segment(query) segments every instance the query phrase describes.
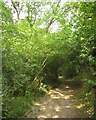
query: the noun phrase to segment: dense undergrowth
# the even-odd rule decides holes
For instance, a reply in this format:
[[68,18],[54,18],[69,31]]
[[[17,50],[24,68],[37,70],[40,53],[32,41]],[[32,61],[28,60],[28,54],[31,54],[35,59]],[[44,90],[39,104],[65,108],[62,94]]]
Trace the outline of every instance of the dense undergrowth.
[[[2,22],[0,25],[2,28],[2,74],[3,72],[2,79],[2,95],[3,93],[2,102],[2,112],[3,117],[22,117],[30,107],[37,100],[42,96],[49,90],[54,87],[59,86],[60,82],[57,80],[60,76],[65,80],[69,79],[86,80],[86,85],[90,90],[90,91],[94,92],[94,108],[96,108],[95,92],[96,88],[96,84],[95,80],[96,76],[96,39],[95,35],[96,31],[95,26],[96,19],[95,18],[96,6],[95,2],[87,3],[79,2],[65,3],[61,5],[58,1],[46,3],[42,2],[26,2],[22,1],[22,3],[11,0],[11,6],[6,2],[0,1],[2,8],[1,12],[2,16]],[[86,91],[82,99],[90,99],[91,93]],[[26,13],[23,19],[19,18],[22,12]],[[17,19],[14,18],[14,11],[17,15]],[[96,116],[96,109],[94,109],[94,116]],[[86,72],[86,76],[82,77],[82,73],[85,74]],[[59,27],[54,31],[56,25]],[[49,5],[49,8],[45,7]],[[91,78],[87,78],[88,75]]]
[[[84,82],[81,88],[80,88],[76,90],[76,94],[75,98],[77,101],[78,106],[77,107],[78,109],[77,114],[81,115],[81,116],[84,117],[88,117],[86,118],[90,117],[88,118],[95,116],[94,115],[94,93],[92,89],[90,89],[90,86],[86,85],[86,82]],[[82,114],[84,114],[83,115],[85,116],[82,116]]]
[[3,106],[2,104],[3,110],[3,115],[4,117],[13,118],[21,117],[25,117],[24,115],[28,112],[26,111],[30,111],[28,110],[33,106],[35,102],[39,101],[41,97],[43,97],[44,94],[47,94],[45,93],[53,87],[50,86],[45,84],[41,84],[39,89],[37,88],[33,89],[35,90],[30,91],[26,91],[26,94],[23,96],[18,95],[20,96],[6,97],[4,98],[3,96]]

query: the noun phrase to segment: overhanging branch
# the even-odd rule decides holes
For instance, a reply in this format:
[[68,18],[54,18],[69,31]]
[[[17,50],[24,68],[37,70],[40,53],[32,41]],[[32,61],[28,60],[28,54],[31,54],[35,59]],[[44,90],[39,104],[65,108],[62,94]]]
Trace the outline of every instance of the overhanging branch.
[[[54,21],[54,17],[52,17],[48,24],[46,28],[46,34],[48,32],[49,28],[52,24]],[[59,5],[61,1],[62,0],[59,0],[57,4],[56,8],[60,6]],[[55,11],[53,9],[53,14],[55,14]]]

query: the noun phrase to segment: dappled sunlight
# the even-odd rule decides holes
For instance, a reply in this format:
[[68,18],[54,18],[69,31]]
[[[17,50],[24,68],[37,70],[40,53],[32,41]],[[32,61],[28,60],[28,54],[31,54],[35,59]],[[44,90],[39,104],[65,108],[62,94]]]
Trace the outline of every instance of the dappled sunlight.
[[55,91],[62,93],[63,91],[58,88],[56,88]]
[[81,104],[75,107],[79,109],[80,109],[84,107],[85,105],[86,104]]
[[[75,118],[73,117],[77,114],[75,114],[77,110],[82,110],[84,106],[84,104],[79,104],[79,106],[77,102],[76,104],[76,99],[74,99],[75,95],[75,93],[73,89],[69,89],[70,87],[66,85],[62,85],[62,86],[53,90],[51,90],[42,98],[40,103],[35,103],[35,105],[33,111],[35,114],[36,118],[62,118],[60,117],[65,118]],[[86,111],[89,112],[91,111]]]
[[69,90],[69,92],[73,92],[73,90]]
[[47,104],[47,102],[44,102],[44,104]]
[[41,106],[41,104],[39,103],[35,103],[36,106]]
[[52,99],[58,99],[64,96],[63,94],[59,92],[54,90],[50,90],[48,94],[49,94]]
[[66,108],[70,108],[72,106],[63,106]]
[[41,106],[40,110],[42,111],[46,110],[46,106]]
[[64,94],[63,99],[67,99],[66,100],[71,98],[73,95],[67,95],[65,96]]
[[71,88],[68,86],[66,86],[66,88]]
[[47,118],[47,116],[43,115],[39,115],[38,118]]
[[[66,95],[61,93],[54,90],[52,94],[52,90],[51,92],[49,92],[50,97],[53,99],[61,99],[59,98],[65,99],[69,99],[74,96],[73,95],[73,94]],[[71,91],[70,90],[70,92],[71,92]]]
[[51,98],[54,99],[59,99],[60,97],[59,96],[57,97],[53,95],[51,95]]
[[[65,99],[69,99],[74,96],[72,94],[70,95],[65,95],[65,94],[55,90],[50,90],[48,94],[49,94],[52,99],[60,99],[60,98]],[[72,92],[72,90],[68,91],[71,92]]]
[[[75,2],[75,3],[71,0],[1,0],[0,2],[2,7],[1,14],[2,14],[1,21],[1,31],[2,35],[0,36],[3,41],[1,49],[1,64],[2,68],[0,69],[2,74],[2,81],[0,84],[0,97],[4,98],[1,100],[2,108],[2,118],[20,118],[24,117],[43,118],[72,118],[77,111],[83,112],[83,108],[85,113],[92,113],[90,107],[94,108],[96,101],[96,92],[95,94],[96,86],[96,38],[94,34],[96,33],[95,24],[96,20],[94,15],[95,15],[96,2],[90,1],[91,2],[86,2],[82,0],[82,2]],[[96,116],[96,110],[94,110],[94,116]]]
[[[60,116],[65,117],[65,118],[70,116],[67,115],[70,114],[70,115],[72,114],[71,118],[73,116],[74,110],[75,109],[74,102],[75,102],[73,98],[72,100],[73,94],[72,95],[73,90],[69,89],[71,90],[67,89],[70,87],[63,85],[65,86],[60,87],[62,88],[57,88],[53,90],[51,90],[45,95],[41,101],[41,103],[37,103],[34,105],[38,107],[35,108],[34,106],[34,111],[36,112],[34,112],[38,119],[39,118],[60,118]],[[65,112],[66,114],[63,113],[63,109]]]
[[91,108],[87,110],[87,112],[90,116],[93,111],[94,114],[94,110],[95,109]]
[[49,95],[54,93],[57,94],[61,94],[61,91],[51,90],[50,90],[48,94],[49,94]]
[[56,106],[54,107],[56,112],[60,111],[62,107],[60,106]]
[[52,118],[59,118],[59,116],[57,115],[53,115]]

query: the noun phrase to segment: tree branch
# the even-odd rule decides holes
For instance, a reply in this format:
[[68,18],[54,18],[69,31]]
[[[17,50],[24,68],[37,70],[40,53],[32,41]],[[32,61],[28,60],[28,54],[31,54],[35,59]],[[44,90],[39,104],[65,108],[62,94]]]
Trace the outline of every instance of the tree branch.
[[[54,17],[53,16],[48,24],[48,26],[46,28],[46,34],[48,32],[49,28],[54,21]],[[59,5],[61,1],[62,0],[59,0],[56,7],[59,7]],[[53,9],[53,14],[55,14],[55,11]]]
[[[11,0],[11,2],[17,14],[17,18],[19,19],[19,16],[21,11],[23,7],[23,4],[20,9],[17,8],[15,4],[16,3],[12,1],[14,0]],[[19,5],[18,6],[19,8]]]

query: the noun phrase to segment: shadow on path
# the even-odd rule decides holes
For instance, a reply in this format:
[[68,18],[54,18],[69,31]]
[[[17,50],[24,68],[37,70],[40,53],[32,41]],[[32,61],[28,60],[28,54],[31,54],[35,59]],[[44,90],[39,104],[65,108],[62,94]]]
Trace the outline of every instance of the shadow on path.
[[[29,118],[33,118],[31,117],[38,118],[77,118],[75,117],[79,118],[83,116],[79,115],[78,116],[77,110],[81,108],[80,107],[77,102],[75,98],[75,92],[77,88],[81,87],[79,83],[77,83],[77,86],[75,82],[73,84],[73,81],[65,81],[67,82],[63,82],[59,87],[49,91],[44,97],[42,97],[40,102],[36,103],[35,104],[32,108],[32,111],[29,112],[27,116]],[[83,117],[85,117],[84,114]]]

